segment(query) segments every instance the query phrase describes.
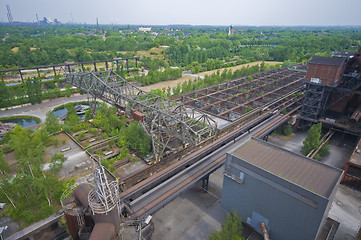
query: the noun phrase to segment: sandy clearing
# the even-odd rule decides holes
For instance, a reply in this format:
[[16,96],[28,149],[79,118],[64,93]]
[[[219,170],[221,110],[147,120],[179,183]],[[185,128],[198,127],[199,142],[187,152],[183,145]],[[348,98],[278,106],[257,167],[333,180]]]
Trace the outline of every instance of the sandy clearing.
[[[249,66],[250,67],[252,66],[261,64],[261,61],[257,61],[259,62],[255,62],[246,64],[239,65],[232,67],[219,69],[210,71],[202,72],[197,74],[189,75],[182,76],[182,77],[175,80],[171,80],[162,82],[159,82],[155,84],[143,87],[141,87],[141,89],[148,92],[151,90],[155,89],[159,89],[171,87],[171,88],[176,87],[178,83],[182,84],[184,82],[189,80],[190,79],[196,79],[195,75],[201,76],[210,75],[218,71],[221,73],[226,69],[230,69],[233,73],[236,70]],[[267,64],[271,65],[282,64],[282,62],[264,62]]]

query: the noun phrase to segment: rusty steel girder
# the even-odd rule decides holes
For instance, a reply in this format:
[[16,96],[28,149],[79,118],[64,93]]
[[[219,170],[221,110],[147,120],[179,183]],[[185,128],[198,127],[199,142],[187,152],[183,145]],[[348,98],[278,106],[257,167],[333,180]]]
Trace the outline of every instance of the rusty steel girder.
[[141,123],[152,140],[153,151],[157,162],[161,159],[167,149],[173,150],[168,147],[168,143],[173,139],[179,139],[183,147],[189,144],[196,145],[214,136],[217,129],[217,123],[207,115],[201,112],[197,111],[193,108],[144,91],[125,80],[113,71],[103,71],[104,72],[70,73],[67,74],[66,81],[84,91],[92,97],[101,99],[117,107],[120,107],[130,112],[130,109],[135,109],[144,114],[144,119]]

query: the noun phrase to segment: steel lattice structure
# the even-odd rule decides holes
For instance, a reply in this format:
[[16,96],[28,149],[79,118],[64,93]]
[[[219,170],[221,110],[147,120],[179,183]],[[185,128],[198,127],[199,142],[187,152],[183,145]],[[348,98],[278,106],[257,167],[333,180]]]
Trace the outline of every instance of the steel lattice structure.
[[[342,83],[338,86],[331,86],[314,83],[310,82],[306,82],[306,92],[303,103],[301,111],[301,115],[303,118],[312,120],[316,121],[319,117],[323,115],[326,109],[330,107],[336,103],[344,97],[349,95],[356,90],[361,87],[361,74],[357,73],[352,73],[350,74],[344,74],[343,76]],[[333,94],[334,98],[332,99],[329,97]]]
[[95,187],[89,192],[88,196],[88,200],[90,208],[93,214],[106,214],[116,207],[118,208],[118,212],[120,212],[119,187],[118,182],[116,181],[109,182],[105,173],[103,166],[99,164],[94,173]]
[[144,120],[142,123],[148,134],[151,136],[154,154],[157,162],[161,159],[167,149],[173,150],[168,142],[178,139],[183,147],[187,144],[196,145],[214,136],[217,128],[217,123],[207,115],[200,112],[190,107],[144,91],[125,80],[113,71],[104,71],[102,72],[74,73],[68,73],[66,79],[71,84],[86,92],[86,93],[94,98],[99,98],[111,104],[129,111],[133,108],[144,114]]

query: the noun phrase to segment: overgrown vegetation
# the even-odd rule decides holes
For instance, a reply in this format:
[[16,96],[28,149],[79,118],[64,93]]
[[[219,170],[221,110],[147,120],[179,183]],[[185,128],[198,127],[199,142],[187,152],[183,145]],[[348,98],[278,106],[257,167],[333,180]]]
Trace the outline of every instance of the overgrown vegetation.
[[3,175],[0,181],[0,202],[5,202],[9,203],[2,215],[11,216],[13,219],[22,221],[26,225],[44,218],[50,215],[59,208],[59,200],[66,184],[65,182],[58,179],[55,175],[61,161],[65,161],[63,157],[54,157],[54,168],[49,172],[45,172],[41,169],[44,163],[44,146],[50,145],[49,134],[44,127],[32,132],[17,125],[13,131],[9,133],[8,142],[15,153],[18,164],[15,176],[8,175],[9,171],[8,166],[3,164],[3,149],[0,150],[0,164]]
[[151,70],[149,71],[147,75],[137,75],[132,78],[128,78],[127,80],[130,81],[134,80],[141,84],[143,86],[149,85],[152,84],[163,81],[172,80],[179,78],[182,76],[182,69],[175,69],[167,68],[163,70],[165,71]]
[[293,133],[292,125],[288,123],[279,128],[273,131],[273,134],[287,136],[287,137],[292,135]]
[[[321,122],[317,124],[313,124],[309,130],[306,138],[303,142],[303,146],[301,150],[301,153],[306,156],[307,155],[313,150],[315,150],[319,148],[322,143],[321,141],[322,123],[323,122]],[[326,142],[321,148],[318,152],[313,158],[317,160],[319,160],[326,155],[327,155],[329,148],[328,144]]]
[[238,216],[236,211],[235,210],[232,214],[228,213],[227,219],[223,222],[221,228],[218,232],[212,233],[210,235],[208,239],[211,240],[245,240],[241,236],[243,230],[242,223],[241,219]]
[[41,81],[41,78],[37,77],[32,77],[26,79],[18,85],[11,86],[7,86],[2,78],[0,81],[0,108],[4,108],[16,105],[30,103],[32,104],[41,103],[43,99],[52,99],[66,96],[70,97],[72,93],[79,92],[79,89],[72,89],[70,84],[66,86],[63,92],[57,85],[61,80],[57,80],[46,83]]

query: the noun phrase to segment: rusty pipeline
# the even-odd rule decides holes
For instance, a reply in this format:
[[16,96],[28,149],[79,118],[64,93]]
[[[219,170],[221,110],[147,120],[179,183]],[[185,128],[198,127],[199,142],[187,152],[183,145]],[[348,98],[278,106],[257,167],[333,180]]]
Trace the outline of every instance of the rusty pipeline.
[[265,240],[270,240],[267,229],[266,228],[265,224],[262,220],[262,222],[260,222],[260,225],[264,239]]

